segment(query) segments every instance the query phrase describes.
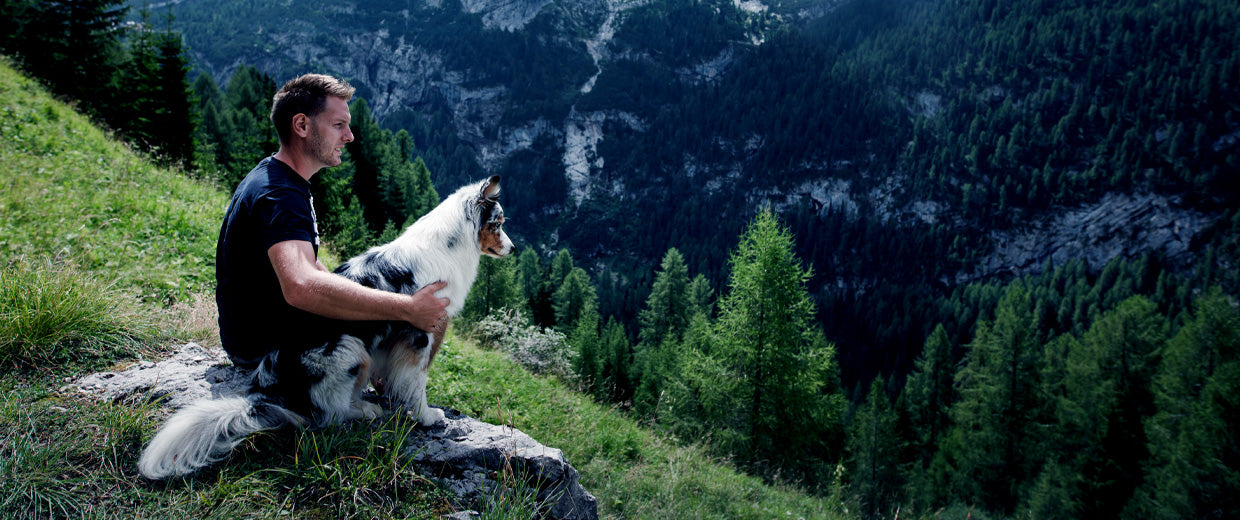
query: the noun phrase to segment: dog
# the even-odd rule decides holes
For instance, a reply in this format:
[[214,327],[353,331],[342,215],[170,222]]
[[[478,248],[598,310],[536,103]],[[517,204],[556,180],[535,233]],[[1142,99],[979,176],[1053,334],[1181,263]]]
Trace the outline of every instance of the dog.
[[[443,411],[427,406],[425,391],[429,366],[442,344],[442,335],[420,330],[405,322],[350,322],[324,319],[323,341],[314,341],[299,349],[281,349],[268,354],[256,369],[252,386],[245,396],[211,399],[189,405],[172,416],[155,435],[138,460],[138,473],[151,480],[187,475],[220,460],[252,433],[292,425],[315,428],[353,419],[371,419],[383,416],[383,407],[360,398],[369,382],[395,406],[428,427],[444,419]],[[449,318],[458,314],[476,277],[480,256],[506,257],[516,249],[502,228],[505,218],[498,200],[500,176],[495,177],[461,188],[403,232],[394,242],[374,247],[342,264],[335,272],[371,288],[408,294],[439,280],[448,282],[436,295],[450,299],[446,312]]]

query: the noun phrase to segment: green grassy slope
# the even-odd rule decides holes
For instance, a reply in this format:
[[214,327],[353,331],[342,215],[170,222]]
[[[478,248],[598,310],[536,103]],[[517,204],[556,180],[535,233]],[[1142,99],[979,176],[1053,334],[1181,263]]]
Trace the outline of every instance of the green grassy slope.
[[9,265],[20,258],[44,256],[69,260],[104,277],[118,279],[123,287],[135,289],[147,301],[168,302],[184,298],[192,292],[210,290],[213,275],[214,243],[228,196],[215,188],[151,164],[62,103],[52,98],[35,82],[21,76],[6,64],[0,67],[0,142],[0,260]]
[[[155,167],[0,61],[0,325],[16,331],[43,319],[56,331],[98,325],[131,340],[83,356],[84,342],[71,335],[30,336],[23,348],[0,362],[0,518],[90,517],[95,518],[436,518],[449,510],[445,496],[428,481],[399,471],[391,456],[405,423],[357,424],[314,432],[281,432],[257,436],[224,462],[188,480],[152,484],[137,477],[134,466],[139,451],[161,420],[154,408],[91,403],[57,391],[63,382],[109,362],[130,359],[175,335],[182,325],[168,318],[167,305],[210,293],[215,238],[227,195],[180,173]],[[707,456],[703,450],[654,435],[618,412],[590,401],[554,379],[532,376],[503,355],[453,337],[433,370],[431,400],[494,423],[509,422],[547,445],[562,449],[581,474],[581,482],[598,497],[603,518],[818,518],[839,516],[826,500],[767,485]],[[513,518],[514,497],[508,495],[485,518]],[[31,292],[43,299],[72,301],[71,305],[39,306]],[[43,349],[64,351],[60,358],[29,354]],[[61,313],[81,319],[55,321]],[[74,291],[81,300],[65,300]]]

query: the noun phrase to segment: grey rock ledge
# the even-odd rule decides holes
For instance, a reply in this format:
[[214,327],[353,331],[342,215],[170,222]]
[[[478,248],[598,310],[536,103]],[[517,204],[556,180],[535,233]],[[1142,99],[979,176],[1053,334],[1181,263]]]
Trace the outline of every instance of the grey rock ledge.
[[[528,489],[538,491],[536,499],[543,507],[545,517],[559,520],[598,519],[596,499],[579,484],[577,471],[569,464],[561,451],[541,444],[517,429],[486,423],[445,408],[446,420],[431,428],[416,428],[409,442],[408,453],[412,458],[411,470],[433,479],[460,497],[463,507],[476,507],[499,486],[495,477],[508,471],[523,479]],[[232,367],[223,351],[190,343],[183,346],[171,357],[159,362],[141,361],[119,372],[103,372],[84,376],[61,388],[62,393],[75,393],[99,400],[134,404],[160,399],[169,412],[200,399],[242,394],[249,386],[252,372]]]

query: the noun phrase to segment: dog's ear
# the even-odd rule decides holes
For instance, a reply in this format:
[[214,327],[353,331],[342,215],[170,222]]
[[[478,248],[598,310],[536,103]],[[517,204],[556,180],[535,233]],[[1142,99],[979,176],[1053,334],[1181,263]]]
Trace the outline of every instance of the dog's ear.
[[494,175],[482,183],[477,202],[480,204],[491,202],[489,203],[493,203],[498,200],[500,189],[500,175]]

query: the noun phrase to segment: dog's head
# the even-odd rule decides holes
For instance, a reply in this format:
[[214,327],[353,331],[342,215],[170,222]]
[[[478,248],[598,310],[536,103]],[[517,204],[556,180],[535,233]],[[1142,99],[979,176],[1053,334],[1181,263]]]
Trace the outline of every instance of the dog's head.
[[481,183],[474,202],[480,211],[480,227],[478,234],[481,254],[497,258],[501,258],[510,255],[516,248],[502,228],[505,219],[502,206],[498,202],[500,187],[500,176],[495,175]]

